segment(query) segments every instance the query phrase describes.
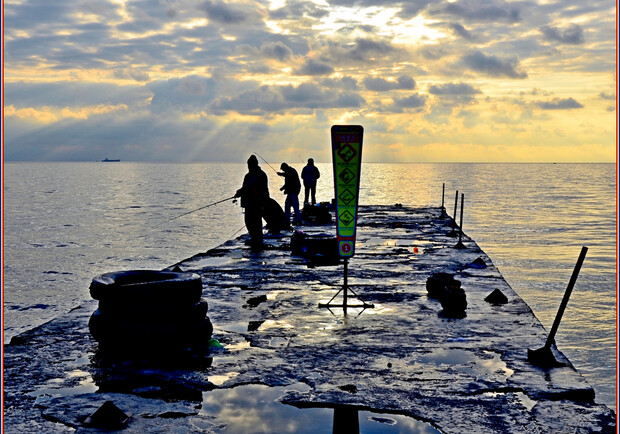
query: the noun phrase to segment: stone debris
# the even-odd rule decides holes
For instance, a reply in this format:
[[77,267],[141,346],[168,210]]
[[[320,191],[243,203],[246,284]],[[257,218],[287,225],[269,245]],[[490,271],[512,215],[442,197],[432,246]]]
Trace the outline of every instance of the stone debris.
[[[364,206],[359,209],[356,254],[348,263],[348,285],[363,301],[374,304],[372,309],[349,309],[346,317],[340,308],[320,309],[318,305],[331,299],[343,286],[343,267],[340,261],[312,264],[312,257],[291,254],[291,231],[264,238],[268,248],[256,254],[245,245],[246,235],[168,267],[173,270],[200,274],[202,281],[202,297],[208,301],[214,339],[220,344],[184,357],[154,361],[146,357],[140,360],[107,359],[88,332],[88,319],[97,307],[93,301],[86,301],[80,308],[15,338],[5,349],[4,419],[6,432],[89,432],[82,422],[107,400],[133,415],[122,432],[222,432],[230,423],[225,391],[250,399],[257,386],[282,391],[274,405],[307,409],[333,409],[333,426],[356,426],[358,411],[374,411],[377,420],[409,420],[423,425],[424,432],[462,433],[467,432],[616,432],[615,412],[596,402],[593,389],[553,344],[550,351],[564,366],[544,369],[529,364],[526,349],[542,347],[548,334],[526,304],[508,285],[490,259],[465,233],[462,238],[465,249],[455,249],[449,234],[454,220],[442,216],[438,208],[411,208],[399,206]],[[446,316],[446,308],[426,287],[430,278],[432,288],[461,289],[466,296],[465,316]],[[305,235],[335,233],[331,225],[302,226]],[[491,292],[500,291],[507,299],[503,304],[485,302]],[[245,418],[258,418],[258,411],[248,411],[252,404],[244,404]],[[275,421],[271,432],[303,432],[287,430]],[[468,266],[479,259],[485,263],[484,269]],[[316,422],[332,428],[332,420]],[[356,303],[356,297],[349,291],[349,302]],[[447,285],[436,277],[445,274]],[[205,408],[226,408],[219,413]]]
[[489,303],[499,305],[508,303],[508,298],[497,288],[492,291],[484,300],[488,302]]

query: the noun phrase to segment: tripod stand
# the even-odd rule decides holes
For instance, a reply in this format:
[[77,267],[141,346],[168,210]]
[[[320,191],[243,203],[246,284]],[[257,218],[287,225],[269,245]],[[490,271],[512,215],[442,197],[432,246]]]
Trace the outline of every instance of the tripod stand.
[[[326,303],[320,303],[319,306],[321,308],[342,308],[346,317],[347,313],[347,308],[374,308],[375,305],[364,302],[348,285],[348,258],[344,258],[344,282],[342,288]],[[348,291],[351,291],[353,294],[362,304],[348,304]],[[343,294],[343,300],[342,304],[332,304],[332,301],[342,292]]]

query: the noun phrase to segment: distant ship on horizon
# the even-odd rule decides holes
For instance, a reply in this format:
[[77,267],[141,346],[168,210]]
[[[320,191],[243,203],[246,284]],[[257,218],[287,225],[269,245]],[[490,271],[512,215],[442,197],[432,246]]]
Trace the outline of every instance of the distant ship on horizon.
[[120,159],[110,159],[106,158],[102,160],[100,161],[102,162],[120,162]]

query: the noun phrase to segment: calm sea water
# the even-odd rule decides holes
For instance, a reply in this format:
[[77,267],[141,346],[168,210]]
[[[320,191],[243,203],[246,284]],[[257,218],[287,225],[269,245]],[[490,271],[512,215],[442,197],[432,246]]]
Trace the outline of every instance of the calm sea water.
[[[14,335],[50,320],[89,299],[88,286],[93,277],[103,272],[141,268],[160,269],[213,247],[245,231],[241,209],[231,200],[168,222],[170,218],[233,195],[245,174],[245,164],[156,164],[122,163],[4,163],[4,338],[6,343]],[[616,167],[612,164],[363,164],[360,204],[403,204],[417,206],[440,206],[444,182],[447,213],[453,214],[455,190],[465,195],[463,228],[492,259],[510,285],[530,305],[547,330],[551,326],[582,246],[590,248],[555,341],[596,390],[597,401],[615,409],[616,359]],[[331,164],[317,164],[322,173],[316,200],[329,201],[333,195]],[[271,194],[282,203],[284,198],[278,190],[283,182],[267,164],[261,164],[270,179]]]

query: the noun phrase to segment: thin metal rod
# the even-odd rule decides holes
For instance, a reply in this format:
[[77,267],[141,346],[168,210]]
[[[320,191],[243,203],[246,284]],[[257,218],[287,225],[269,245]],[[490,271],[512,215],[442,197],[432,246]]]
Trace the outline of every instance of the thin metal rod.
[[441,208],[443,212],[445,209],[444,205],[445,191],[445,183],[443,183],[442,188],[442,197]]
[[461,205],[460,222],[459,241],[459,243],[461,243],[463,231],[463,210],[464,198],[464,194],[461,194]]
[[564,296],[549,334],[544,348],[550,349],[551,345],[553,342],[561,320],[569,299],[583,263],[588,249],[587,247],[583,246],[579,257],[568,285],[566,290]]
[[455,199],[454,211],[453,216],[453,220],[454,224],[453,227],[456,228],[457,209],[458,201],[458,190],[456,190]]

